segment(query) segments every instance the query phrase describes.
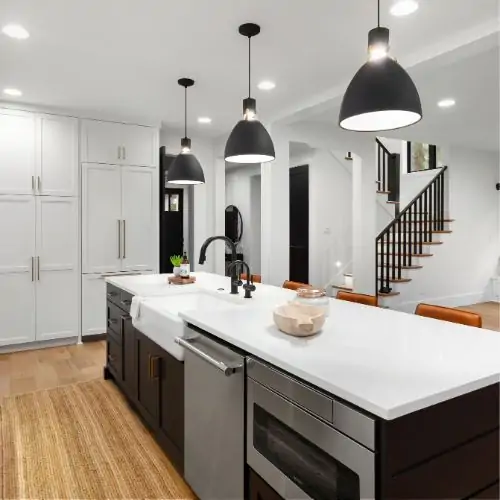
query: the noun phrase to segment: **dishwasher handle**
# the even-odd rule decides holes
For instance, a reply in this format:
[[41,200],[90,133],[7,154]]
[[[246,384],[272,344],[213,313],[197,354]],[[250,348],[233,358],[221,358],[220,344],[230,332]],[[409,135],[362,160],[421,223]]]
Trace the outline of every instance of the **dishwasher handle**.
[[230,376],[239,371],[243,369],[244,363],[236,364],[232,366],[229,366],[225,363],[214,358],[198,348],[193,344],[196,339],[186,339],[179,337],[175,338],[175,342],[197,356],[201,358],[208,363],[224,373],[225,376]]

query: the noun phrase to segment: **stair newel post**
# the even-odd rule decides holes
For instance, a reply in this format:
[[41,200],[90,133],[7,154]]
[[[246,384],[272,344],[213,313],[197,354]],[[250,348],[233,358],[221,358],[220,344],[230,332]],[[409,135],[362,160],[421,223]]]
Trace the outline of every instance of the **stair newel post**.
[[445,184],[444,179],[444,175],[445,171],[444,169],[440,175],[440,179],[441,189],[440,188],[441,196],[441,213],[440,230],[444,230],[444,186]]
[[388,271],[388,268],[386,267],[386,263],[385,240],[385,233],[382,237],[381,242],[381,248],[378,250],[381,250],[382,254],[381,263],[382,268],[381,266],[382,279],[380,285],[380,289],[384,291],[385,285],[384,279]]
[[378,175],[377,179],[378,181],[378,190],[383,191],[384,191],[384,189],[381,183],[381,149],[380,144],[377,143],[378,161],[377,165]]
[[386,156],[385,151],[383,151],[382,155],[383,161],[382,176],[383,184],[382,182],[383,187],[383,191],[387,191],[386,180],[386,167],[387,169]]
[[442,173],[438,176],[437,181],[438,205],[438,215],[436,229],[440,231],[441,231],[442,223],[442,202],[441,204],[442,196]]
[[423,249],[423,244],[422,246],[423,240],[422,241],[423,226],[422,221],[423,219],[421,213],[422,215],[423,205],[423,201],[422,197],[419,197],[417,205],[418,205],[417,212],[415,215],[417,217],[417,221],[414,225],[416,229],[418,229],[417,238],[418,236],[418,251],[415,253],[422,253]]
[[[407,220],[408,220],[407,216],[408,212],[405,212],[402,219],[402,222],[404,234],[404,242],[405,262],[405,266],[411,265],[411,232],[409,232]],[[411,206],[410,208],[410,215],[411,213]]]
[[396,276],[396,261],[398,260],[395,258],[400,256],[396,256],[396,251],[395,230],[395,226],[393,225],[389,234],[393,233],[392,234],[392,236],[390,240],[391,252],[392,253],[391,260],[391,267],[392,271],[391,274],[391,278],[394,280]]
[[438,229],[439,206],[438,199],[438,194],[439,176],[433,184],[434,200],[434,218],[433,229],[434,231]]
[[404,248],[402,252],[401,229],[401,219],[398,219],[398,251],[399,255],[398,262],[398,279],[401,279],[401,270],[402,264],[403,266],[402,260],[406,259],[406,253]]

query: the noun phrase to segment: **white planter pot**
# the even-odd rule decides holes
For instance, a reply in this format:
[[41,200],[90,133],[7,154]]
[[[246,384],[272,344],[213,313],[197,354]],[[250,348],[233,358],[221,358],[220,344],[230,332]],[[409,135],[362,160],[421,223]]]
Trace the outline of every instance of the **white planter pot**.
[[174,266],[173,271],[174,276],[180,276],[181,271],[181,267],[175,267]]

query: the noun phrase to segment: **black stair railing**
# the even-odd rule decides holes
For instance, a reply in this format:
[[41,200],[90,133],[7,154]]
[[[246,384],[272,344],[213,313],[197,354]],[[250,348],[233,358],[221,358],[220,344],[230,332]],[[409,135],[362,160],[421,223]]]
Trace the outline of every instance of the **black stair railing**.
[[389,176],[388,172],[389,166],[389,161],[391,154],[389,150],[385,146],[378,138],[376,138],[377,150],[377,177],[378,191],[385,192],[389,192],[388,186]]
[[376,238],[377,289],[379,294],[392,292],[391,283],[402,279],[402,270],[412,267],[415,258],[423,254],[424,243],[432,243],[434,233],[444,230],[445,216],[445,176],[447,169],[446,165],[417,195]]

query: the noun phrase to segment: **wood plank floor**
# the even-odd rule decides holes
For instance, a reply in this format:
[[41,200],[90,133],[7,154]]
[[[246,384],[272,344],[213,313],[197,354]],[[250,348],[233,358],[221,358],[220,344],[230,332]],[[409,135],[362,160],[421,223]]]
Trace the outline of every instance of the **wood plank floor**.
[[483,322],[483,328],[500,331],[500,303],[494,302],[489,302],[485,303],[477,304],[461,307],[457,309],[460,309],[477,313],[481,315]]
[[87,381],[102,377],[105,360],[105,342],[91,342],[80,345],[75,345],[18,352],[7,354],[0,354],[0,402],[4,397],[67,385],[74,383]]

